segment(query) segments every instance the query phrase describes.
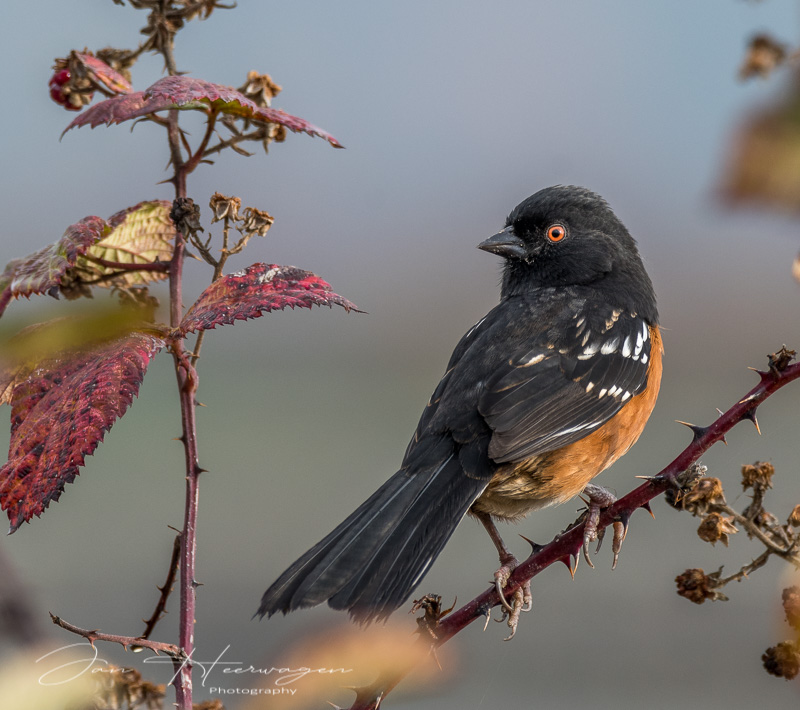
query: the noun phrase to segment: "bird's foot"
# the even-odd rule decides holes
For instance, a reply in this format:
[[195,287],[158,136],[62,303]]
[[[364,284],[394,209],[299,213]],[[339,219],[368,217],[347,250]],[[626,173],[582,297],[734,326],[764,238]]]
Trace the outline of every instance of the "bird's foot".
[[495,587],[499,596],[502,607],[502,617],[497,621],[501,622],[506,621],[511,631],[510,635],[503,640],[507,641],[512,639],[515,635],[521,613],[530,611],[532,607],[532,596],[530,579],[515,590],[511,599],[511,603],[506,599],[503,591],[513,571],[518,565],[518,560],[510,554],[501,558],[502,566],[494,573]]
[[[598,530],[598,524],[601,510],[608,507],[618,500],[616,496],[606,489],[589,483],[583,490],[583,494],[588,498],[585,519],[583,547],[583,554],[588,566],[594,567],[589,555],[589,544],[597,539],[596,553],[600,548],[605,532],[605,528]],[[621,521],[617,520],[613,522],[614,535],[612,545],[613,558],[612,569],[616,567],[623,540],[627,532],[627,526]]]

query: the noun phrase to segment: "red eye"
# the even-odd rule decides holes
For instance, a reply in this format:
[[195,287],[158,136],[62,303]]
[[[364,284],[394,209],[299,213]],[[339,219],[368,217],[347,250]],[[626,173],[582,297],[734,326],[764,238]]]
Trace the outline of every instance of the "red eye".
[[562,225],[556,224],[549,227],[547,231],[547,235],[548,239],[552,242],[558,242],[562,240],[566,235],[566,228]]

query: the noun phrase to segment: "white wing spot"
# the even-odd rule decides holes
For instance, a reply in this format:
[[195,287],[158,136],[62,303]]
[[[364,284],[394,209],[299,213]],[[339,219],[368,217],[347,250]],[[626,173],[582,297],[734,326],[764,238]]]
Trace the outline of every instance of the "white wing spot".
[[600,350],[601,354],[608,355],[616,352],[619,342],[619,338],[613,338],[612,340],[605,342],[602,346]]
[[630,357],[632,353],[632,345],[631,341],[630,336],[627,336],[624,341],[622,349],[622,355],[625,357]]
[[605,388],[604,388],[600,390],[598,394],[598,398],[602,398],[607,394],[608,390]]
[[641,362],[642,364],[646,364],[648,360],[648,357],[646,353],[643,353],[641,356]]
[[589,382],[585,389],[586,392],[588,393],[594,388],[595,384],[596,383],[590,382]]
[[521,367],[525,367],[529,366],[534,365],[542,361],[545,357],[545,353],[540,353],[532,356],[527,359],[520,362],[519,365]]
[[590,358],[594,356],[598,352],[599,348],[597,344],[593,343],[584,349],[582,354],[581,354],[576,357],[580,360],[585,360]]
[[578,425],[567,429],[561,430],[558,434],[562,436],[583,430],[588,429],[594,428],[598,426],[602,423],[601,421],[591,422],[592,423]]
[[631,397],[631,393],[629,391],[625,391],[623,395],[622,396],[621,401],[624,402],[628,400]]

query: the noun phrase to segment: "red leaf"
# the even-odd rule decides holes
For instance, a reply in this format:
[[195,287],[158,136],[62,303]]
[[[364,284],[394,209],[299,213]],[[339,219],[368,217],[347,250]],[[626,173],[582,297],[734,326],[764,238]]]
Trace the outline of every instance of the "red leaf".
[[332,292],[330,285],[314,274],[294,267],[257,263],[240,272],[223,276],[207,288],[186,314],[179,328],[185,334],[202,330],[212,329],[219,325],[231,324],[235,321],[258,317],[265,312],[297,306],[309,308],[313,305],[340,305],[348,311],[353,310],[360,312],[355,305],[346,299]]
[[302,132],[325,139],[333,146],[339,148],[343,147],[333,136],[302,119],[276,109],[260,107],[237,90],[229,87],[186,76],[168,76],[159,80],[145,91],[112,98],[94,105],[84,111],[69,124],[64,133],[72,128],[89,125],[93,128],[101,124],[111,125],[161,111],[173,109],[190,110],[227,114],[255,121],[280,124],[295,132]]
[[75,52],[74,56],[81,63],[89,78],[96,83],[110,92],[117,94],[130,94],[133,90],[132,86],[124,76],[104,62],[98,58],[90,54],[84,54]]
[[64,274],[90,247],[105,236],[110,230],[105,221],[95,216],[89,216],[67,228],[63,236],[59,241],[25,257],[11,261],[0,277],[0,316],[11,298],[46,293],[56,296]]
[[9,460],[0,470],[0,507],[8,513],[12,532],[35,515],[39,516],[52,500],[58,500],[66,485],[74,480],[87,455],[91,455],[115,421],[125,413],[137,393],[150,361],[166,343],[160,337],[142,333],[133,333],[87,350],[61,354],[41,361],[25,376],[14,384],[10,397],[12,408]]

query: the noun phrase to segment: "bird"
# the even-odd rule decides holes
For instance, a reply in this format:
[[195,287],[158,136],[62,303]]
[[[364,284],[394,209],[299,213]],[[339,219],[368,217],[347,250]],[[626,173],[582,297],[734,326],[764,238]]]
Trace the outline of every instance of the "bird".
[[[256,616],[262,617],[326,603],[362,623],[384,620],[410,597],[466,514],[478,519],[488,531],[502,564],[494,579],[514,636],[521,611],[532,608],[530,582],[516,590],[510,604],[501,591],[518,563],[502,540],[494,521],[516,522],[534,510],[586,495],[588,520],[584,534],[584,554],[597,535],[596,522],[600,509],[616,500],[610,492],[589,482],[628,451],[639,437],[655,405],[661,381],[663,352],[655,293],[633,237],[602,197],[584,187],[558,185],[541,189],[511,210],[501,231],[478,244],[478,248],[503,258],[500,303],[463,335],[422,414],[398,471],[333,531],[293,563],[264,593]],[[622,534],[615,529],[615,561]]]

